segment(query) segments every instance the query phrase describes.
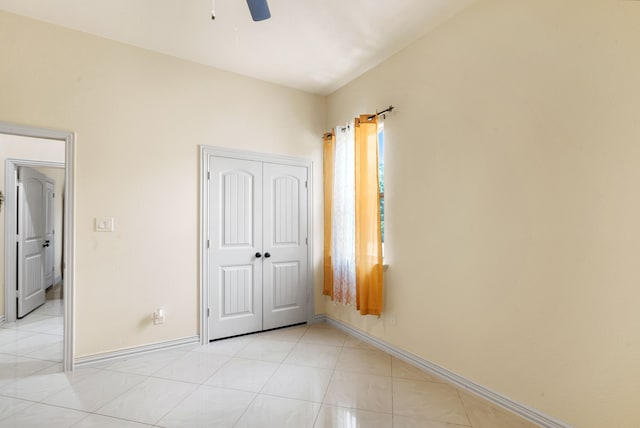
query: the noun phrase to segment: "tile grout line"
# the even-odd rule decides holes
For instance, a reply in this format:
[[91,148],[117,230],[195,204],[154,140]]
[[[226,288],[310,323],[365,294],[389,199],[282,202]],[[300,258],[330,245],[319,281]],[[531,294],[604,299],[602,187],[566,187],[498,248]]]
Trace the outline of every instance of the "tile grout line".
[[459,400],[460,401],[465,412],[465,416],[466,416],[469,423],[469,427],[473,428],[473,423],[470,417],[465,403],[457,387],[455,390]]
[[[271,375],[266,381],[260,390],[260,391],[253,393],[255,394],[253,398],[249,404],[244,410],[240,416],[233,425],[233,427],[237,426],[237,425],[247,413],[248,410],[252,407],[259,395],[269,395],[267,394],[262,394],[262,392],[266,387],[267,385],[279,370],[286,359],[291,352],[300,341],[303,336],[310,330],[308,325],[305,331],[297,340],[294,345],[291,349],[279,364],[279,366]],[[246,348],[250,343],[249,343],[235,354],[236,355]],[[264,360],[256,360],[259,361],[264,362]]]
[[184,358],[191,353],[189,350],[183,357],[179,357],[174,361],[161,368],[152,375],[150,377],[157,379],[172,381],[178,381],[198,385],[192,392],[188,394],[173,407],[165,414],[158,419],[152,426],[156,426],[167,416],[190,397],[196,393],[200,387],[205,386],[210,386],[204,383],[208,380],[229,363],[233,357],[223,356],[227,357],[227,361],[222,365],[215,370],[210,376],[206,377],[203,381],[199,383],[180,380],[161,378],[153,376],[157,373],[175,362]]
[[[200,387],[205,385],[204,381],[205,382],[223,367],[232,359],[229,357],[226,362],[215,370],[211,375],[207,377],[201,382],[197,384],[198,386],[189,394],[188,394],[168,412],[159,419],[158,421],[154,423],[154,426],[160,423],[163,419],[177,408],[181,404],[198,391]],[[177,361],[182,359],[189,355],[189,351],[186,355],[177,359],[173,362],[155,372],[155,374]],[[168,378],[164,380],[169,380]]]
[[336,370],[338,363],[346,342],[346,334],[345,338],[341,346],[339,346],[340,351],[339,351],[335,362],[333,365],[332,373],[326,388],[323,395],[321,405],[315,418],[312,426],[315,427],[317,423],[321,413],[326,407],[326,400],[327,394],[330,388],[335,376]]
[[86,417],[80,420],[71,426],[70,428],[72,428],[77,425],[85,419],[91,416],[96,416],[103,417],[111,419],[120,420],[133,423],[154,427],[156,425],[154,424],[149,424],[129,419],[121,417],[111,416],[100,414],[93,412],[88,412]]
[[[132,390],[136,387],[147,381],[151,377],[146,375],[146,378],[126,389],[110,400],[109,400],[90,413],[101,416],[112,417],[114,416],[97,413],[103,408]],[[122,373],[125,374],[141,376],[143,375],[128,373]],[[101,369],[108,372],[111,370],[105,369]],[[131,421],[136,422],[141,423],[138,421]]]

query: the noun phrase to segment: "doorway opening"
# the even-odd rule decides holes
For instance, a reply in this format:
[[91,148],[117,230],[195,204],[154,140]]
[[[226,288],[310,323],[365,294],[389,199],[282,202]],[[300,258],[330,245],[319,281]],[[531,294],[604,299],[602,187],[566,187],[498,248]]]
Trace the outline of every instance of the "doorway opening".
[[[4,216],[4,256],[1,260],[4,276],[2,315],[4,323],[0,333],[13,330],[14,334],[6,346],[20,359],[32,359],[61,363],[64,371],[73,370],[73,183],[73,136],[71,132],[51,130],[0,122],[0,150],[4,172],[4,202],[0,212],[0,216]],[[0,349],[3,342],[0,336]]]

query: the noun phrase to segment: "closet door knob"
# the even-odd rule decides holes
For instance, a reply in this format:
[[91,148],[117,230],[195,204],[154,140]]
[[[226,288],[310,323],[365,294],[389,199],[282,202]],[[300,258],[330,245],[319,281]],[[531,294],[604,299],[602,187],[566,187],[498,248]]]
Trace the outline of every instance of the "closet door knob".
[[271,256],[269,252],[267,252],[264,254],[265,258],[270,258]]
[[256,258],[261,258],[262,256],[263,255],[259,252],[256,252],[255,255]]

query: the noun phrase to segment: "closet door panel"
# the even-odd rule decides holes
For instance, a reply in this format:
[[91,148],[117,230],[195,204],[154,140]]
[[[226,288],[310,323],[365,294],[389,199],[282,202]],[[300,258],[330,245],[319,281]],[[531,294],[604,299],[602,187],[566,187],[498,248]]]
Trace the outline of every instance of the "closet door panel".
[[264,304],[263,329],[269,329],[306,322],[306,306],[308,298],[307,273],[307,187],[307,169],[303,167],[264,163],[264,174],[263,245],[265,256],[263,263],[263,298]]
[[209,217],[210,231],[209,254],[209,293],[210,299],[209,336],[210,340],[258,331],[262,329],[263,304],[262,289],[262,258],[255,255],[262,252],[262,191],[263,185],[262,162],[212,157],[209,166]]

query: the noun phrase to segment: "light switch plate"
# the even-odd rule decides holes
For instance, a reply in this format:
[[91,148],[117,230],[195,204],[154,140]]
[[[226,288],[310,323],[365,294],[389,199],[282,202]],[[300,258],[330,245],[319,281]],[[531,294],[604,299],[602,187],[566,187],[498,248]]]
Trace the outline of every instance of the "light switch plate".
[[114,230],[114,219],[110,217],[99,217],[95,218],[95,231],[98,232],[113,232]]

